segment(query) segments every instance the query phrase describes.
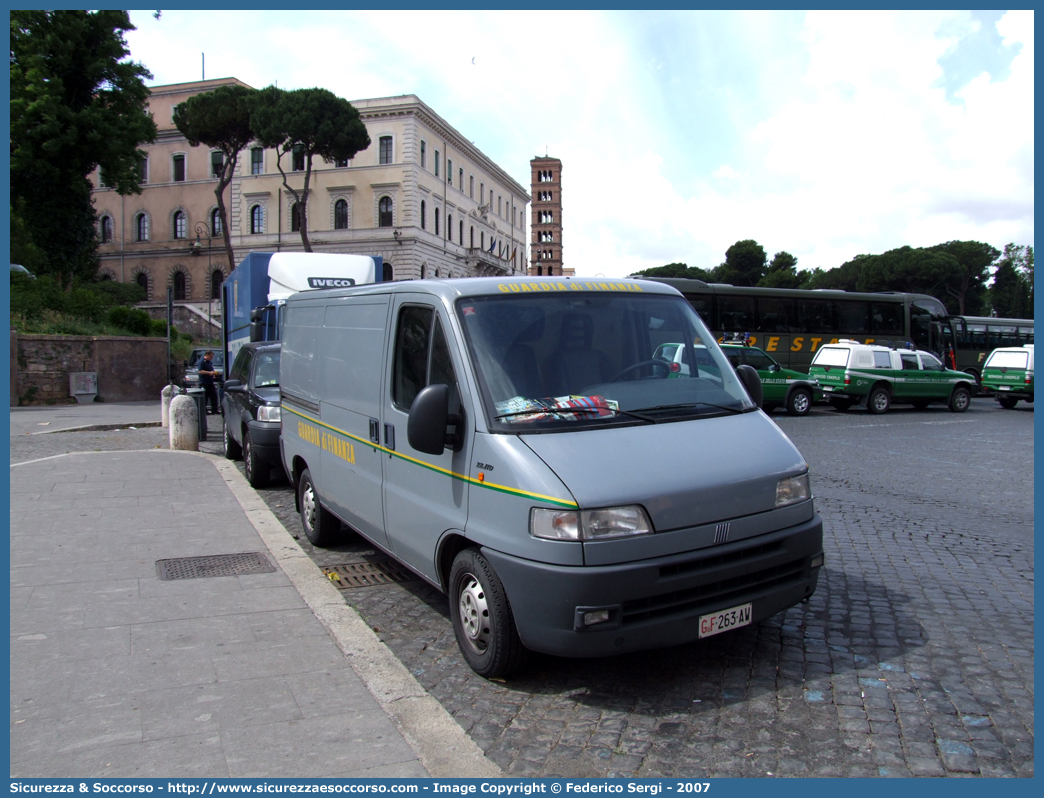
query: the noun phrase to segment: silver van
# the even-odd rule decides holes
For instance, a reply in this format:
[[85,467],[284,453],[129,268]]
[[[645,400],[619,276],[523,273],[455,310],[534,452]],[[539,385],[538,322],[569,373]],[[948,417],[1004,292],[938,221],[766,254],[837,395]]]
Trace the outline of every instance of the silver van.
[[[691,305],[673,288],[655,282],[547,277],[401,282],[297,293],[287,300],[280,371],[283,464],[294,485],[306,536],[319,547],[335,539],[344,523],[449,595],[450,613],[461,652],[474,670],[485,677],[504,676],[520,666],[527,650],[572,657],[607,655],[685,643],[760,621],[812,596],[823,561],[821,521],[814,509],[807,464],[792,443],[758,407],[761,383],[750,367],[733,370]],[[681,344],[668,360],[664,344]]]

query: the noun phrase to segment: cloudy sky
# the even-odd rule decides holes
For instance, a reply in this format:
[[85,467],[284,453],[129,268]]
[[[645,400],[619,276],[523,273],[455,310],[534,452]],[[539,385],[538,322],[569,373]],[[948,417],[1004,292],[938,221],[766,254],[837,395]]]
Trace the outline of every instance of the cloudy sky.
[[349,100],[414,93],[528,189],[530,158],[547,154],[563,160],[564,263],[581,275],[619,276],[672,262],[712,268],[736,240],[755,238],[771,256],[782,249],[798,257],[799,268],[834,268],[854,256],[957,239],[983,241],[1001,249],[1006,243],[1033,244],[1033,12],[782,12],[412,11],[223,12],[171,10],[156,20],[151,11],[130,12],[137,29],[126,36],[133,56],[154,74],[153,85],[200,80],[204,61],[206,78],[235,77],[259,89],[274,83],[285,89],[322,86]]

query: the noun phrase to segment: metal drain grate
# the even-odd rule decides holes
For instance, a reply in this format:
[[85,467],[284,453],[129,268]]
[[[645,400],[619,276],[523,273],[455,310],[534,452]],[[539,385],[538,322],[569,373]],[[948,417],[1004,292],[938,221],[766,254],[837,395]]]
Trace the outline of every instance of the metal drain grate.
[[349,563],[341,565],[323,567],[325,575],[341,590],[390,584],[410,581],[417,578],[413,573],[393,560],[376,560],[365,562]]
[[263,554],[256,552],[169,559],[156,561],[157,572],[160,580],[164,581],[199,578],[246,575],[275,572],[275,568]]

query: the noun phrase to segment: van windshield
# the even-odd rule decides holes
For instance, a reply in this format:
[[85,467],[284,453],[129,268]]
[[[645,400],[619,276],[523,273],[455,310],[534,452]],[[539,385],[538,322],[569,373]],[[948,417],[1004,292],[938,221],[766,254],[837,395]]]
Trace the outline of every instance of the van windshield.
[[456,307],[483,395],[484,408],[491,430],[503,432],[561,431],[608,425],[656,423],[743,412],[755,409],[738,378],[698,315],[682,297],[651,294],[566,292],[495,296],[477,296],[460,298]]

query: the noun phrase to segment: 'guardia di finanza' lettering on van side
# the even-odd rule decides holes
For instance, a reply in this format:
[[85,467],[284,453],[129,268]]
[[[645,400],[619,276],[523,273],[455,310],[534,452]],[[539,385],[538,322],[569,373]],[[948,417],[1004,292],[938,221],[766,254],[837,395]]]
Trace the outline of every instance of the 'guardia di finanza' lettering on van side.
[[[537,499],[562,507],[573,508],[577,506],[575,501],[537,493],[494,483],[487,480],[485,473],[481,472],[475,477],[457,473],[409,456],[366,440],[359,439],[341,430],[335,430],[336,434],[322,430],[299,417],[297,425],[297,432],[300,439],[316,446],[351,464],[356,464],[354,443],[336,436],[341,435],[354,440],[372,449],[443,474],[449,477],[467,482],[472,485],[507,494],[530,499]],[[287,411],[299,415],[288,407],[283,409]]]

